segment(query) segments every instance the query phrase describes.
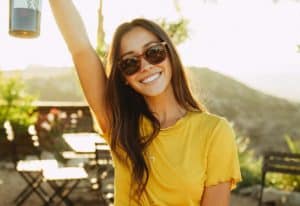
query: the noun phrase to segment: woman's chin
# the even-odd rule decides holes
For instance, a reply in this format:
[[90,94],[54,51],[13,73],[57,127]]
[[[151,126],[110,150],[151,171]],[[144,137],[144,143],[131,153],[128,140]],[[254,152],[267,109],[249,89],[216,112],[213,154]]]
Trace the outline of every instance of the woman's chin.
[[156,97],[162,96],[162,95],[166,94],[168,90],[166,85],[160,85],[153,87],[145,89],[145,90],[138,92],[145,97],[151,98]]

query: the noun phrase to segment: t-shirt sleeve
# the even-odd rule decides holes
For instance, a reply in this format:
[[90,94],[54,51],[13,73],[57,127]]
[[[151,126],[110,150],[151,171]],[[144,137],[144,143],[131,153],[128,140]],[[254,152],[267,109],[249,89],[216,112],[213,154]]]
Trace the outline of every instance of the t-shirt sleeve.
[[207,166],[206,175],[205,186],[211,186],[216,185],[219,183],[227,182],[231,182],[231,190],[235,188],[237,183],[242,180],[241,176],[238,155],[234,132],[227,120],[221,119],[213,130],[209,139],[210,141],[208,145],[207,160]]

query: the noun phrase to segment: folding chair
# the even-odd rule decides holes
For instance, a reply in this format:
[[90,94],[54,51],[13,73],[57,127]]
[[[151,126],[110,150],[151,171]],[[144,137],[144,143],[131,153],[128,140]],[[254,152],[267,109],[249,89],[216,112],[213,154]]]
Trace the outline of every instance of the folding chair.
[[92,189],[98,191],[98,195],[100,202],[104,203],[108,205],[113,202],[114,198],[114,169],[111,155],[109,146],[105,143],[95,143],[95,162],[97,171],[96,174],[96,178],[91,181],[92,185]]
[[[86,172],[83,168],[79,167],[59,167],[57,160],[41,160],[38,154],[38,160],[20,160],[17,153],[17,145],[12,137],[11,146],[12,158],[15,165],[16,170],[23,178],[27,184],[25,188],[21,192],[15,199],[14,202],[16,206],[22,205],[33,193],[37,194],[44,204],[45,205],[49,205],[53,203],[55,198],[58,197],[60,200],[59,204],[63,202],[69,206],[73,205],[72,201],[68,197],[71,193],[76,187],[81,180],[85,180],[88,176]],[[32,131],[34,138],[32,138],[36,151],[40,151],[38,139],[35,132]],[[42,183],[46,183],[55,191],[49,196],[49,191],[46,191],[43,187]]]
[[80,181],[88,179],[88,175],[85,170],[84,168],[78,167],[58,167],[56,168],[48,168],[42,171],[42,176],[37,183],[37,187],[38,187],[44,182],[48,183],[48,185],[52,188],[54,192],[50,195],[44,203],[46,203],[43,205],[50,205],[54,204],[56,196],[58,199],[59,197],[59,202],[56,203],[56,205],[60,205],[63,201],[66,204],[64,205],[71,206],[75,204],[69,199],[69,196],[72,192],[77,186],[80,182]]
[[11,156],[13,164],[14,162],[15,169],[25,181],[27,184],[24,189],[20,192],[14,200],[14,204],[17,206],[22,205],[33,193],[37,194],[40,199],[45,203],[47,202],[47,193],[44,188],[36,184],[42,179],[41,173],[43,169],[49,168],[53,168],[58,166],[57,160],[40,160],[40,154],[38,138],[34,133],[34,138],[32,138],[33,142],[33,154],[38,158],[35,160],[24,160],[20,158],[18,154],[18,150],[13,131],[11,126],[8,122],[6,126],[6,131],[8,135],[7,137],[10,142]]
[[22,205],[25,201],[26,199],[30,197],[31,194],[36,193],[45,204],[48,200],[47,199],[47,192],[39,185],[39,181],[41,181],[42,177],[41,173],[44,169],[49,168],[49,169],[58,167],[58,164],[56,160],[21,160],[17,162],[16,170],[23,178],[27,184],[25,188],[21,191],[14,201],[16,205]]

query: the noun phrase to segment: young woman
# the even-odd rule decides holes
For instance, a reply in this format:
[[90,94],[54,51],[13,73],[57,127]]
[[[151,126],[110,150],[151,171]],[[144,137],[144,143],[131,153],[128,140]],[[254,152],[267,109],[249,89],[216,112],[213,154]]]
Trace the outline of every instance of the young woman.
[[50,0],[53,13],[71,54],[85,95],[111,149],[115,167],[115,206],[140,205],[146,206],[154,205],[165,206],[173,205],[192,206],[196,205],[207,206],[229,206],[230,192],[241,179],[236,146],[233,131],[226,119],[206,112],[195,100],[190,92],[181,62],[175,48],[167,34],[155,23],[145,19],[136,19],[131,22],[122,24],[116,31],[109,51],[106,75],[103,65],[89,42],[82,20],[71,0]]

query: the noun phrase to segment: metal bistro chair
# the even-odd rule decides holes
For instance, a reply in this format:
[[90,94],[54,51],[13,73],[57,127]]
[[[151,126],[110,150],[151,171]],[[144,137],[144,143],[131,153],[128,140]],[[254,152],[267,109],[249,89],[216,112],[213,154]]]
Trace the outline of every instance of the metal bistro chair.
[[95,164],[96,170],[96,177],[91,180],[93,190],[97,191],[98,196],[101,203],[103,203],[107,205],[112,204],[114,200],[114,169],[111,155],[109,146],[105,143],[95,143],[95,159],[93,164]]
[[261,184],[261,188],[259,200],[258,205],[261,206],[262,204],[264,185],[265,187],[265,182],[266,176],[268,172],[282,173],[285,174],[300,175],[300,154],[296,154],[279,152],[266,152],[263,157],[262,177]]

